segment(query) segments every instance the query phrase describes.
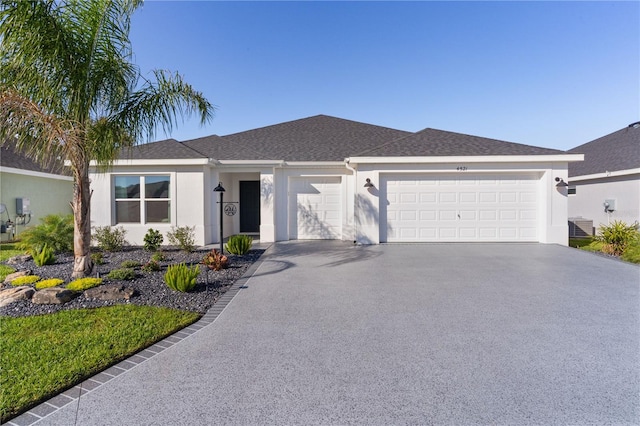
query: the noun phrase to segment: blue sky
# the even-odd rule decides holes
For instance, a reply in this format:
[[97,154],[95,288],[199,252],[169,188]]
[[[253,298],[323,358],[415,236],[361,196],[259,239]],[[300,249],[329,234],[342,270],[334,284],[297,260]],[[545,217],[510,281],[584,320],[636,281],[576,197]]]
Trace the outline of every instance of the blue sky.
[[310,116],[324,114],[413,132],[427,127],[565,150],[605,135],[640,119],[640,2],[455,2],[340,2],[148,1],[133,16],[131,35],[135,60],[144,75],[156,68],[177,71],[217,107],[214,121],[201,128],[196,118],[187,120],[169,135],[181,141],[213,134],[224,135]]

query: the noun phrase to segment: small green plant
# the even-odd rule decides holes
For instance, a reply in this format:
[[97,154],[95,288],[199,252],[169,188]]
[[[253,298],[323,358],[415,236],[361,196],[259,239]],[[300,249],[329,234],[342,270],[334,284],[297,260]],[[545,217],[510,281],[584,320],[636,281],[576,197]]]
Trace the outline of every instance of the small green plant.
[[6,265],[0,264],[0,282],[2,282],[5,280],[6,276],[17,271],[13,267]]
[[633,263],[640,263],[640,236],[639,236],[632,239],[626,246],[625,250],[621,256],[621,259]]
[[200,271],[198,265],[194,265],[191,267],[186,266],[186,264],[182,263],[177,265],[170,265],[167,270],[164,276],[164,280],[168,287],[173,290],[183,292],[188,292],[194,289],[196,284],[196,279]]
[[127,242],[125,241],[126,230],[122,227],[101,226],[103,227],[94,227],[92,235],[92,239],[96,241],[98,246],[103,250],[112,252],[121,250]]
[[48,215],[41,219],[39,225],[29,228],[20,233],[20,242],[16,243],[16,248],[32,253],[46,244],[56,252],[67,252],[73,250],[73,215]]
[[626,247],[633,239],[638,238],[638,224],[637,222],[631,225],[626,224],[625,222],[617,220],[608,225],[601,225],[598,230],[597,241],[602,242],[603,246],[602,251],[608,254],[619,256],[624,252]]
[[55,278],[53,279],[48,279],[37,282],[35,286],[36,289],[39,290],[46,288],[55,287],[60,285],[64,283],[64,280]]
[[142,271],[147,272],[161,271],[161,267],[159,263],[153,260],[150,260],[150,261],[141,267]]
[[108,278],[114,280],[134,280],[136,277],[136,273],[134,269],[128,268],[121,268],[119,269],[115,269],[110,271],[106,276]]
[[105,263],[103,254],[100,252],[95,252],[91,254],[91,258],[94,264],[97,265],[102,265]]
[[17,286],[30,285],[35,283],[40,280],[40,276],[34,275],[25,275],[27,276],[22,276],[15,279],[11,281],[11,285],[13,286]]
[[55,258],[54,250],[46,244],[39,249],[35,248],[32,252],[32,256],[35,264],[39,267],[52,264],[56,261],[56,256]]
[[247,235],[234,235],[229,237],[228,241],[226,245],[226,250],[231,253],[237,255],[244,255],[252,248],[253,238]]
[[143,239],[144,243],[144,247],[146,250],[154,252],[157,251],[161,244],[163,243],[164,239],[162,235],[159,231],[150,228],[147,232]]
[[102,278],[97,278],[87,277],[83,278],[77,279],[69,283],[66,287],[67,289],[75,291],[83,291],[88,289],[102,284]]
[[171,231],[167,233],[168,240],[170,244],[177,246],[182,250],[188,252],[192,252],[195,248],[195,226],[191,227],[187,226],[179,227],[175,227],[171,226]]
[[166,256],[163,252],[157,251],[159,252],[155,252],[151,257],[151,261],[160,262],[166,260]]
[[131,269],[136,268],[141,266],[140,262],[133,260],[126,260],[122,262],[120,266],[122,268],[129,268]]
[[206,267],[215,271],[218,271],[227,267],[228,265],[228,257],[219,252],[215,248],[213,250],[206,254],[203,259],[202,262]]

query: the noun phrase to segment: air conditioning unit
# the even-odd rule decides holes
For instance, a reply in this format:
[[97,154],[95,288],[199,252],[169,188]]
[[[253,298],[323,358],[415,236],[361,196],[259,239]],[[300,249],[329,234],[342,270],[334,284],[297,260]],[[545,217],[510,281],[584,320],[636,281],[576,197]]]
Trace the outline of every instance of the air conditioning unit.
[[586,219],[579,217],[575,218],[569,218],[568,222],[569,224],[569,237],[589,237],[593,236],[593,220],[589,219]]

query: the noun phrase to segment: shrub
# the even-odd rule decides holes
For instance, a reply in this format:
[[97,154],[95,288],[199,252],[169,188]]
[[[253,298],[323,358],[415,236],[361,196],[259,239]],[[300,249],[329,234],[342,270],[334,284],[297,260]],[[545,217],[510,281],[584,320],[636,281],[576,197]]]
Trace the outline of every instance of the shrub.
[[149,262],[144,265],[143,265],[141,269],[145,272],[151,272],[158,271],[162,270],[160,265],[157,261],[151,260]]
[[160,262],[166,260],[166,256],[164,253],[160,252],[155,252],[151,257],[151,261],[158,262]]
[[119,269],[115,269],[109,272],[106,277],[110,279],[117,280],[132,280],[136,278],[136,273],[134,269],[128,268],[121,268]]
[[55,278],[53,279],[48,279],[37,282],[35,286],[36,289],[39,290],[46,288],[55,287],[60,285],[64,283],[64,280]]
[[196,279],[200,271],[198,265],[195,265],[191,267],[188,267],[183,263],[176,265],[170,265],[167,270],[164,276],[164,280],[168,287],[173,290],[183,292],[191,291],[196,286]]
[[210,269],[217,271],[226,268],[228,264],[228,260],[227,256],[226,256],[214,249],[205,255],[203,259],[202,263]]
[[30,285],[40,280],[40,276],[34,275],[25,275],[27,276],[22,276],[17,278],[12,281],[11,280],[11,285],[16,286]]
[[103,255],[101,252],[96,252],[91,254],[91,258],[94,264],[98,265],[102,265],[105,263]]
[[640,263],[640,237],[636,237],[629,242],[625,249],[625,250],[621,256],[621,260],[622,259],[628,262],[635,263]]
[[53,264],[56,259],[53,249],[46,244],[40,249],[36,249],[32,252],[32,256],[35,264],[40,267],[40,266]]
[[17,271],[13,267],[6,265],[0,264],[0,282],[4,281],[7,275],[8,275]]
[[240,255],[244,255],[250,250],[252,246],[253,238],[247,235],[234,235],[229,237],[228,241],[226,245],[226,250],[233,254]]
[[127,242],[125,241],[126,230],[122,227],[101,226],[103,227],[95,227],[92,234],[92,239],[95,240],[100,248],[107,251],[120,251]]
[[603,243],[603,251],[606,253],[618,256],[624,252],[626,247],[633,239],[638,238],[638,223],[634,223],[633,225],[628,225],[622,221],[617,220],[609,225],[601,225],[598,230],[597,240]]
[[129,268],[131,269],[136,268],[141,266],[140,262],[133,260],[126,260],[121,263],[121,268]]
[[160,246],[163,243],[164,239],[162,235],[159,231],[150,228],[144,237],[144,248],[149,251],[157,251]]
[[102,284],[102,278],[97,278],[88,277],[84,278],[77,279],[69,283],[66,287],[67,289],[75,291],[83,291],[90,288],[95,287]]
[[32,253],[47,244],[55,252],[65,252],[73,250],[73,232],[74,228],[73,221],[73,215],[48,215],[41,219],[39,225],[29,228],[20,233],[20,242],[16,243],[16,248]]
[[195,248],[195,226],[193,227],[186,226],[182,227],[175,227],[171,226],[171,231],[167,233],[168,241],[169,239],[170,244],[177,246],[182,250],[188,252],[192,252]]

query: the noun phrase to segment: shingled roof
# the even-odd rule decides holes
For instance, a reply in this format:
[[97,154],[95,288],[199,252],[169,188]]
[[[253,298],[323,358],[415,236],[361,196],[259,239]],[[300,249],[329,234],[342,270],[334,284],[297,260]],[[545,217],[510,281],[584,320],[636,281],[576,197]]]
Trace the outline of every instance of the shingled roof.
[[342,161],[353,153],[372,148],[391,140],[410,134],[409,132],[323,115],[310,117],[229,135],[222,138],[237,144],[246,144],[262,154],[264,159],[292,161]]
[[532,146],[492,139],[428,128],[405,137],[391,141],[373,149],[361,152],[357,156],[369,156],[373,157],[386,156],[394,157],[411,156],[478,156],[501,155],[554,155],[563,153],[563,151]]
[[5,167],[36,172],[70,176],[71,172],[68,168],[64,167],[64,163],[62,160],[53,162],[53,163],[45,167],[16,150],[15,145],[12,141],[6,141],[0,148],[0,166]]
[[119,155],[118,159],[180,159],[203,158],[207,158],[206,156],[196,151],[184,144],[174,139],[165,140],[139,145],[129,148],[122,149]]
[[634,169],[640,168],[640,121],[610,134],[574,148],[568,151],[569,153],[584,154],[584,162],[569,163],[569,177],[580,176],[616,171]]
[[346,158],[356,156],[387,157],[418,156],[474,156],[497,155],[552,155],[564,153],[563,151],[432,129],[427,129],[414,133],[323,115],[319,115],[223,136],[214,135],[182,142],[173,139],[138,146],[122,152],[121,159],[213,158],[219,160],[276,160],[309,162],[342,161]]

